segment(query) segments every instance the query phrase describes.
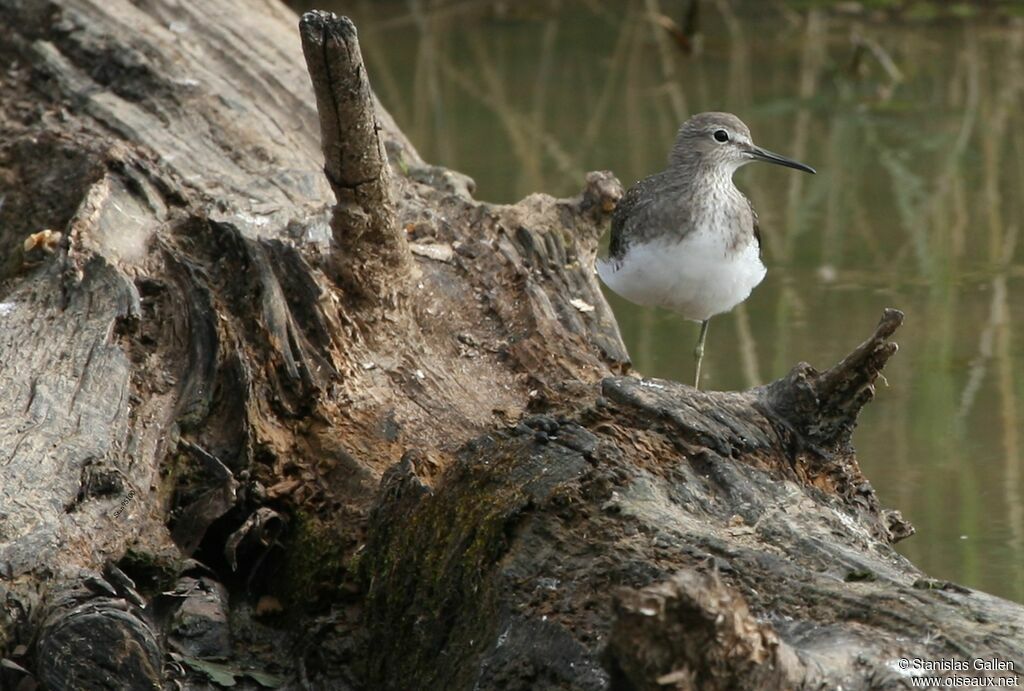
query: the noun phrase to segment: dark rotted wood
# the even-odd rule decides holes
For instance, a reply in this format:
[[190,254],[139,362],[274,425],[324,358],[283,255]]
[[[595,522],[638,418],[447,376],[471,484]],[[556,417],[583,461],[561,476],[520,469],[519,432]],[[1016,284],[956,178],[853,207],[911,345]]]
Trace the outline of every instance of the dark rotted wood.
[[0,687],[93,688],[287,683],[314,688],[656,688],[737,688],[754,679],[761,688],[904,686],[892,658],[994,655],[1021,665],[1021,607],[925,577],[890,547],[912,531],[896,512],[882,509],[857,463],[849,432],[893,346],[899,313],[887,312],[875,334],[840,364],[821,373],[801,364],[779,382],[746,392],[712,393],[630,375],[619,331],[592,273],[598,240],[623,191],[612,173],[590,173],[572,199],[535,194],[511,206],[476,201],[470,178],[423,161],[372,95],[351,22],[321,12],[299,19],[275,0],[185,4],[174,0],[17,0],[0,5],[0,181],[0,603]]
[[[93,577],[85,581],[84,587],[76,591],[66,591],[52,601],[48,615],[41,623],[36,655],[47,663],[39,666],[39,677],[45,688],[56,689],[72,688],[89,689],[117,688],[146,691],[159,687],[162,680],[162,651],[144,611],[102,578]],[[86,640],[90,647],[106,656],[109,664],[102,664],[96,655],[82,655]]]
[[669,580],[637,590],[625,590],[617,595],[615,606],[615,624],[610,637],[607,658],[612,683],[615,687],[651,691],[669,688],[697,691],[730,691],[736,689],[812,688],[821,683],[767,622],[758,620],[740,595],[723,584],[714,561],[709,561],[705,570],[699,567],[679,573]]
[[897,659],[996,658],[1024,665],[1024,622],[1017,604],[929,580],[891,547],[913,531],[897,512],[881,509],[849,446],[849,432],[860,408],[872,397],[874,380],[896,347],[889,339],[903,315],[887,310],[873,335],[836,366],[820,373],[802,363],[778,382],[746,392],[699,392],[676,382],[620,376],[576,392],[573,403],[467,443],[445,476],[428,487],[413,456],[385,477],[361,566],[367,594],[364,622],[377,645],[369,651],[367,675],[379,687],[399,689],[422,677],[436,688],[590,688],[680,689],[904,688],[908,682]]

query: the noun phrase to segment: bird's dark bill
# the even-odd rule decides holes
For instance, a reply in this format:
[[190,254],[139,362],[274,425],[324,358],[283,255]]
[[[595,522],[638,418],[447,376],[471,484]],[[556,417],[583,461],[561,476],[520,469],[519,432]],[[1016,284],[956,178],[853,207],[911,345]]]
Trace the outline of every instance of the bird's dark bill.
[[766,150],[759,147],[752,147],[749,152],[755,159],[800,170],[808,173],[815,174],[815,169],[807,165]]

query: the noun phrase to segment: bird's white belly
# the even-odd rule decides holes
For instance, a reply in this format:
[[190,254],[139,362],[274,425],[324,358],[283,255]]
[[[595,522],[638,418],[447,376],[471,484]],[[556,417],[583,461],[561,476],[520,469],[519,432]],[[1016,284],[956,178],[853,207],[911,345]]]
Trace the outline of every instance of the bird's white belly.
[[630,246],[620,265],[603,259],[598,262],[598,273],[609,288],[632,302],[669,309],[688,319],[700,321],[730,310],[749,296],[751,292],[764,278],[766,269],[760,259],[758,243],[753,237],[743,246],[733,249],[728,248],[723,234],[699,230],[680,240],[657,241]]

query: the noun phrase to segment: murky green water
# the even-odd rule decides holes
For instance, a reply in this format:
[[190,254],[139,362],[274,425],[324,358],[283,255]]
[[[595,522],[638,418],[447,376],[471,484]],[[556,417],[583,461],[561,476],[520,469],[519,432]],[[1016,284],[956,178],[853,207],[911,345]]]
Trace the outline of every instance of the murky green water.
[[[814,177],[771,166],[750,165],[736,175],[760,214],[768,276],[743,307],[711,321],[704,385],[714,388],[742,388],[780,377],[799,359],[825,368],[870,333],[884,306],[897,306],[907,312],[898,354],[886,371],[888,383],[864,413],[855,439],[863,468],[886,505],[901,509],[920,531],[899,548],[930,574],[1024,602],[1024,517],[1021,424],[1024,419],[1024,267],[1017,241],[1024,212],[1024,24],[986,20],[939,24],[880,24],[824,13],[796,14],[761,0],[704,2],[702,52],[687,58],[648,17],[656,2],[579,2],[550,11],[543,2],[374,2],[334,4],[357,21],[372,83],[426,159],[465,171],[478,181],[478,198],[509,202],[537,190],[563,195],[579,191],[585,170],[611,168],[626,184],[661,167],[677,126],[689,112],[731,110],[746,120],[759,144],[818,167]],[[648,375],[690,380],[696,326],[656,310],[639,308],[610,297],[637,368]],[[681,2],[661,2],[663,12],[677,16]]]

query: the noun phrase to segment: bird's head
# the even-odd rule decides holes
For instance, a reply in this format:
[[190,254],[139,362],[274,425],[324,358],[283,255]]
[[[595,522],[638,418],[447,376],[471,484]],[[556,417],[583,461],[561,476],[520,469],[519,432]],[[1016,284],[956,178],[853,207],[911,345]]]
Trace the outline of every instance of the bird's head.
[[738,117],[729,113],[719,112],[707,112],[692,116],[680,127],[670,157],[670,165],[690,168],[695,166],[719,168],[730,175],[738,168],[752,161],[759,160],[800,170],[814,174],[815,170],[809,166],[758,147],[752,141],[749,129]]

